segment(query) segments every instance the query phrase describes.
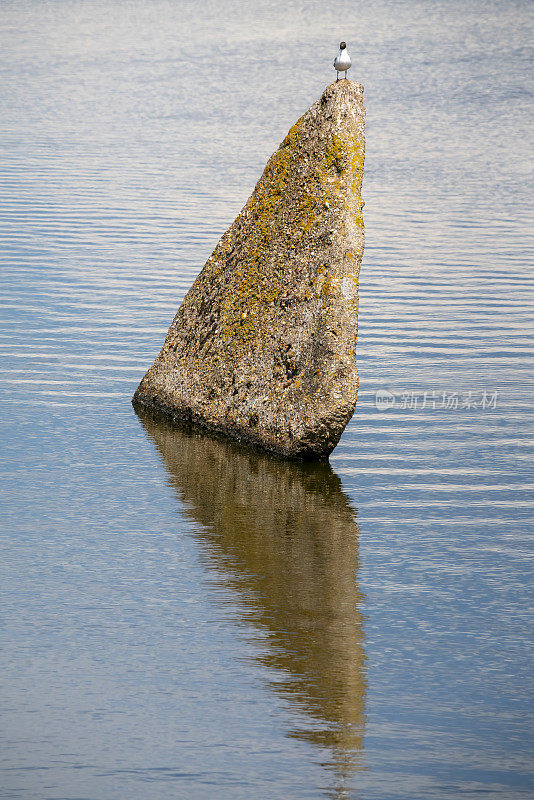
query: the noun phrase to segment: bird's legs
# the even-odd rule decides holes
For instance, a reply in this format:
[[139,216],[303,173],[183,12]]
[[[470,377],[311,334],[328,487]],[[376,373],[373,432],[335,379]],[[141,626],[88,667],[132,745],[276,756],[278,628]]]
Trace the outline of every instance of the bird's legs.
[[336,83],[339,79],[339,73],[340,72],[336,71]]

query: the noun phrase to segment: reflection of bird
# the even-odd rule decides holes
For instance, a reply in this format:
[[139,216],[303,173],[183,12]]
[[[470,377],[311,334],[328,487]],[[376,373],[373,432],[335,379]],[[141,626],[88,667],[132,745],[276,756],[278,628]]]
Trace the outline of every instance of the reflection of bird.
[[352,66],[350,57],[346,48],[346,44],[343,40],[340,44],[340,50],[338,56],[334,60],[334,66],[337,72],[336,80],[339,80],[339,72],[344,71],[346,80],[346,71]]

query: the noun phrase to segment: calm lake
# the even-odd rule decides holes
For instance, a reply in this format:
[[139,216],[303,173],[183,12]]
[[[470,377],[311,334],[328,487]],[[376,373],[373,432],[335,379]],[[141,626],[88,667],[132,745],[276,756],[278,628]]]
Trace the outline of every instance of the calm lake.
[[[3,0],[0,10],[0,251],[2,284],[1,371],[3,495],[1,797],[10,800],[430,800],[531,797],[534,790],[532,748],[532,471],[532,159],[532,3],[515,0],[378,0],[374,3],[259,0],[249,6],[234,0]],[[135,415],[130,397],[157,353],[178,305],[222,234],[240,211],[269,157],[291,126],[336,76],[331,64],[344,38],[354,63],[348,77],[365,85],[367,152],[364,179],[366,247],[360,278],[359,395],[357,410],[327,465],[293,464]]]

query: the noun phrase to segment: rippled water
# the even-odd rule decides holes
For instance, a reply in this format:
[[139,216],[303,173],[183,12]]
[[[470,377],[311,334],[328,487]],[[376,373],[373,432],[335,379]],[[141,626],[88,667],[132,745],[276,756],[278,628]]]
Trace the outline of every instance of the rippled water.
[[[352,800],[526,797],[532,792],[531,725],[530,571],[532,338],[531,219],[531,3],[464,0],[357,4],[308,2],[126,2],[12,1],[0,7],[1,127],[2,402],[4,488],[2,797],[47,800],[198,798],[348,798]],[[360,283],[359,398],[356,413],[330,460],[331,467],[289,464],[135,415],[129,401],[190,283],[245,201],[272,150],[333,77],[330,63],[343,36],[355,62],[350,76],[366,85],[367,152],[364,182],[366,247]]]

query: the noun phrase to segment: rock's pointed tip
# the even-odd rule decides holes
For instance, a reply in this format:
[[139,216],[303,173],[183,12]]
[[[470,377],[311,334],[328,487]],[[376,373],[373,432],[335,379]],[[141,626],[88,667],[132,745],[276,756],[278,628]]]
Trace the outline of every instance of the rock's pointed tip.
[[338,80],[335,80],[330,84],[326,86],[323,95],[335,91],[342,93],[348,92],[358,94],[363,94],[364,90],[364,86],[360,83],[343,78]]

